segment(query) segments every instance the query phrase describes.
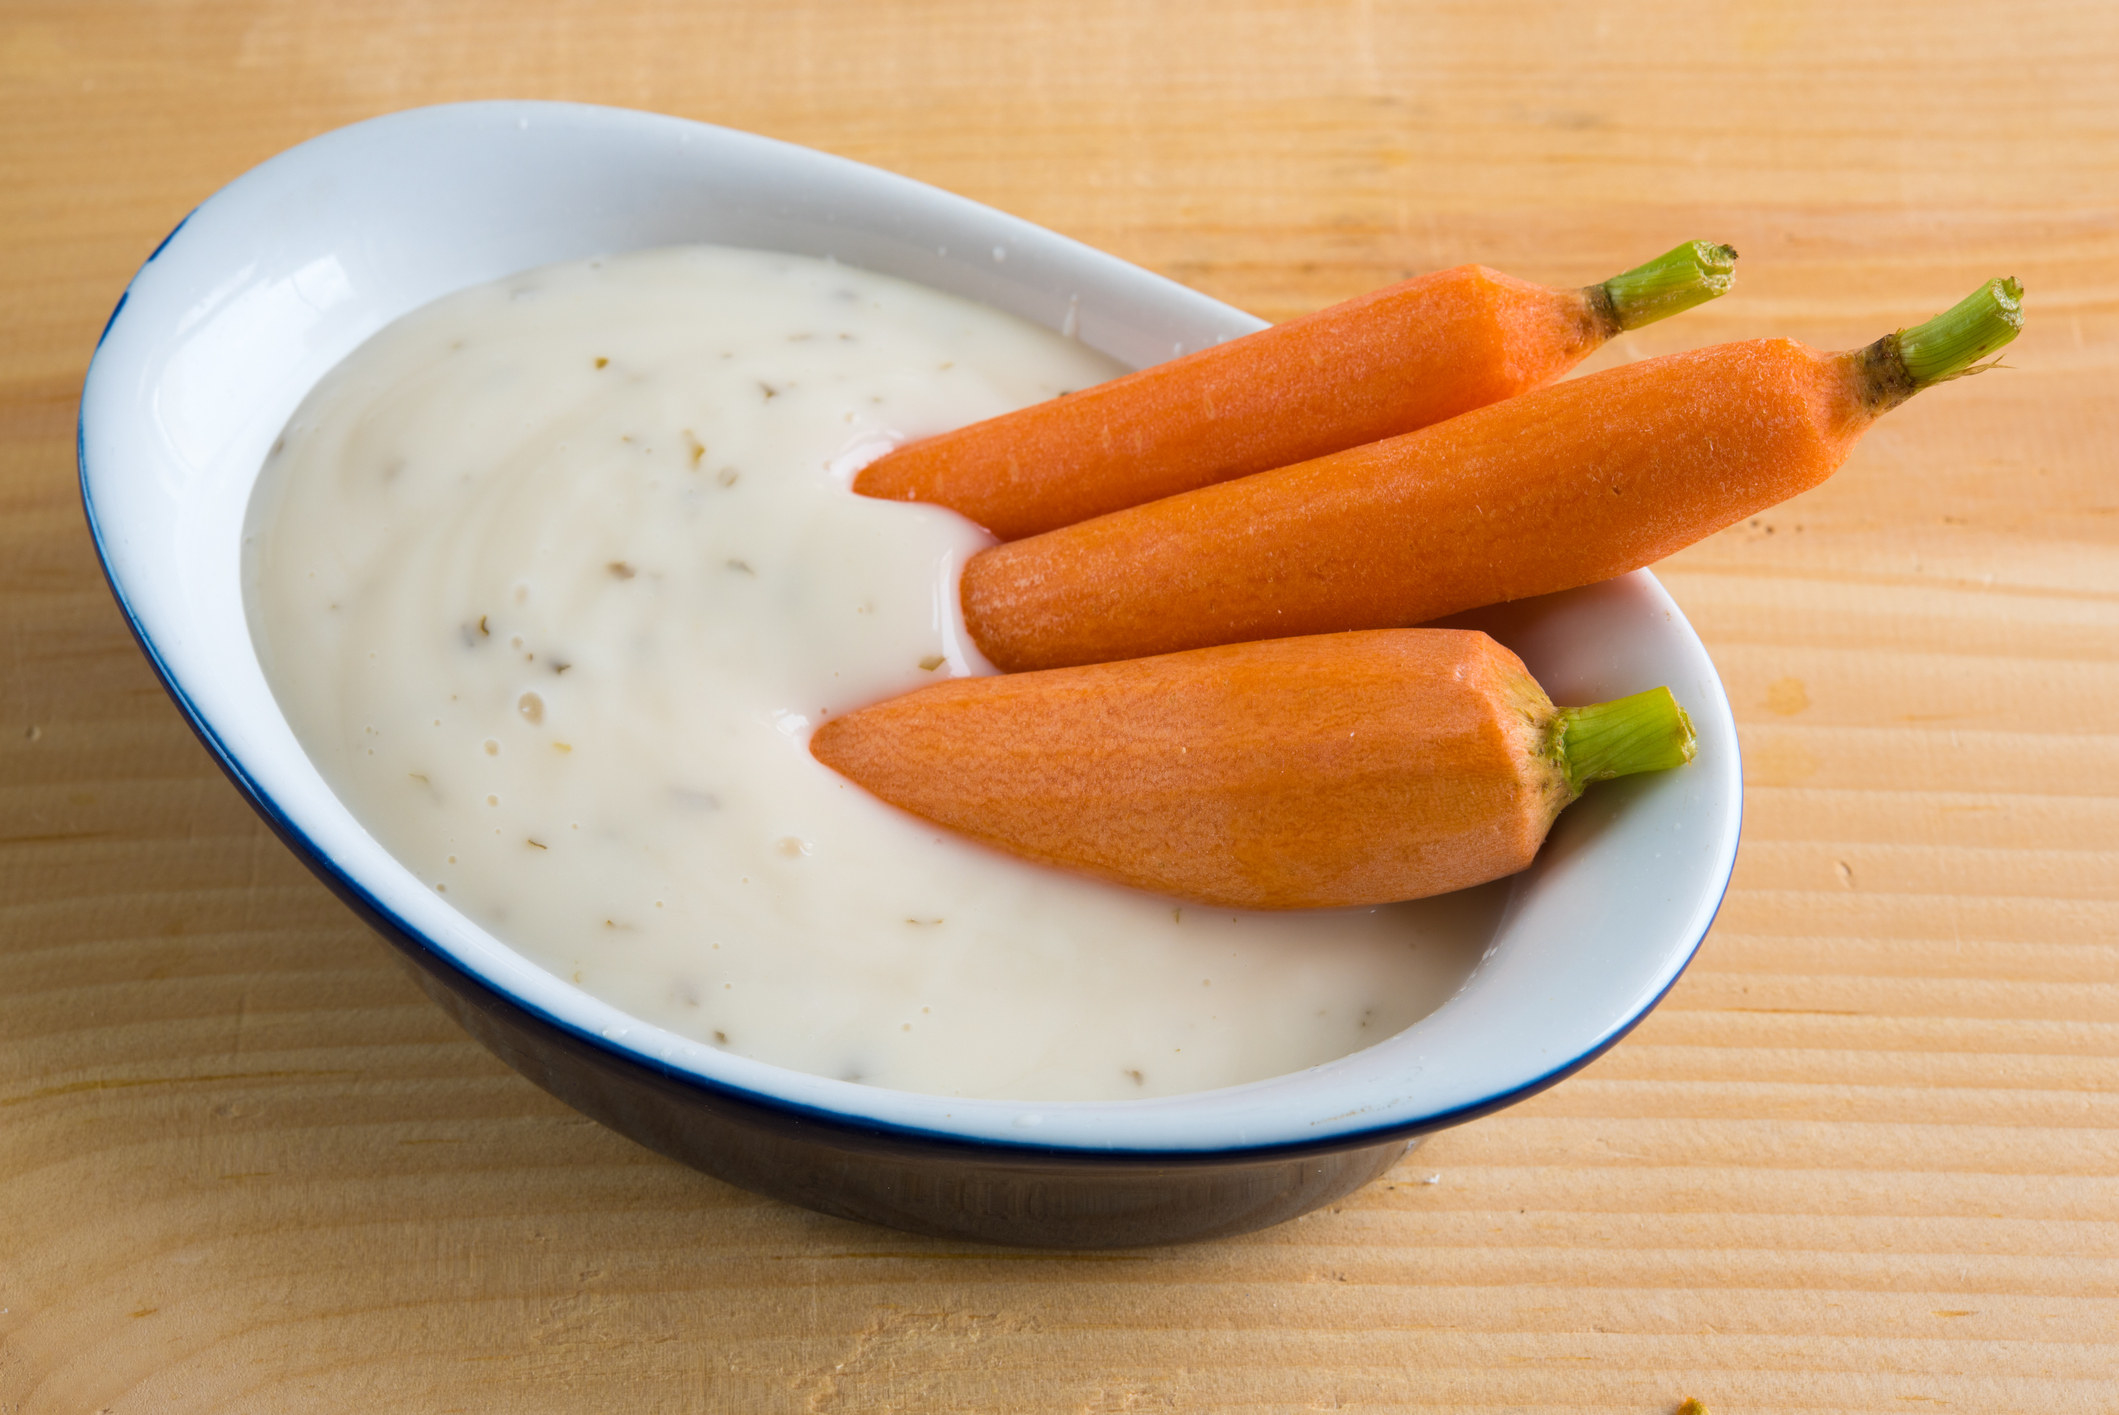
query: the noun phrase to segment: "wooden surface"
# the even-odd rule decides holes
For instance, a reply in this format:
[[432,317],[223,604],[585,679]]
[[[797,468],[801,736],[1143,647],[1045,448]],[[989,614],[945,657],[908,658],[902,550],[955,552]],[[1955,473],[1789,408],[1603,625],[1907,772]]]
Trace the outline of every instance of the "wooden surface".
[[[1716,1411],[2119,1411],[2119,183],[2119,13],[2107,1],[1528,5],[1116,0],[691,0],[9,3],[0,19],[0,1079],[0,1412],[1467,1410],[1661,1412],[1692,1393]],[[1695,235],[1731,241],[1745,254],[1738,294],[1599,355],[1602,361],[1767,332],[1843,347],[1936,311],[1993,273],[2025,280],[2031,324],[2003,372],[1935,390],[1890,417],[1828,485],[1663,567],[1732,689],[1751,785],[1734,892],[1691,973],[1635,1035],[1580,1076],[1518,1108],[1442,1136],[1342,1207],[1239,1242],[1083,1259],[976,1250],[830,1221],[717,1185],[574,1117],[463,1038],[248,813],[164,700],[99,581],[73,487],[74,400],[97,332],[128,275],[190,206],[258,160],[328,127],[406,105],[471,96],[549,96],[652,108],[755,130],[887,166],[1027,216],[1278,319],[1416,270],[1477,259],[1550,282],[1587,282]]]

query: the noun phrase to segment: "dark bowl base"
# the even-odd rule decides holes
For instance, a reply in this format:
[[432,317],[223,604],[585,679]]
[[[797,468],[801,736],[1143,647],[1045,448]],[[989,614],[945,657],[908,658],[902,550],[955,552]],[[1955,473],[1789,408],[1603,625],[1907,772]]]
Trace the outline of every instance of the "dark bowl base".
[[1225,1237],[1277,1224],[1332,1202],[1387,1172],[1419,1139],[1394,1138],[1321,1154],[1196,1159],[1020,1150],[819,1120],[668,1075],[604,1050],[490,994],[425,950],[400,943],[398,953],[422,988],[468,1032],[518,1072],[565,1103],[652,1150],[739,1187],[825,1213],[941,1238],[1051,1249],[1098,1249],[1161,1245]]

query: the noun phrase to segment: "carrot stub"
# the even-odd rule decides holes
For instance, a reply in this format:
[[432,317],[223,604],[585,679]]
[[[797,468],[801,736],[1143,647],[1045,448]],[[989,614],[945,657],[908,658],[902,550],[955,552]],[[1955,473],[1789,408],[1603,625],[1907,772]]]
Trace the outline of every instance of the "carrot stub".
[[1694,241],[1599,285],[1574,290],[1539,287],[1474,264],[1433,273],[1092,388],[894,450],[862,471],[853,484],[860,494],[948,505],[1004,539],[1014,539],[1192,489],[1410,431],[1548,382],[1571,368],[1612,335],[1677,313],[1729,289],[1735,251]]
[[1693,756],[1692,725],[1665,688],[1589,708],[1556,709],[1515,655],[1481,632],[1457,630],[1389,630],[1235,645],[1112,664],[940,683],[826,723],[811,740],[815,757],[892,804],[1005,851],[1119,883],[1228,908],[1281,909],[1381,904],[1466,888],[1527,867],[1558,813],[1594,780],[1677,765]]
[[1009,671],[1108,661],[1229,642],[1419,623],[1469,608],[1568,589],[1634,570],[1824,481],[1875,419],[1928,385],[1974,371],[2021,328],[2020,286],[1996,279],[1944,315],[1855,351],[1824,355],[1785,338],[1729,344],[1631,364],[1522,395],[1410,434],[1123,511],[979,553],[967,565],[960,590],[968,628],[988,658]]

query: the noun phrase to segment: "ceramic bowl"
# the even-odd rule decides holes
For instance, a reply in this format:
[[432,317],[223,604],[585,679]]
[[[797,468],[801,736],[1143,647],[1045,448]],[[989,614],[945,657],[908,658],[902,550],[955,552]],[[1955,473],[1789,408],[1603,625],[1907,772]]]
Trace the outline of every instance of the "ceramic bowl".
[[1600,786],[1564,815],[1535,866],[1516,879],[1489,949],[1462,989],[1430,1017],[1368,1050],[1295,1074],[1209,1093],[1114,1103],[1028,1104],[894,1092],[770,1067],[645,1025],[544,971],[453,910],[378,846],[325,786],[276,706],[248,634],[238,567],[246,502],[269,445],[317,378],[382,325],[439,296],[522,269],[602,253],[699,240],[827,257],[981,300],[1078,338],[1136,367],[1260,327],[1242,312],[1020,220],[874,168],[754,136],[656,115],[572,105],[496,102],[412,110],[329,133],[266,162],[208,199],[157,248],[118,303],[86,378],[78,437],[84,504],[112,589],[168,691],[232,780],[291,849],[402,952],[428,991],[478,1038],[541,1087],[642,1143],[736,1184],[835,1214],[944,1235],[1032,1245],[1111,1246],[1195,1239],[1259,1227],[1328,1202],[1382,1172],[1422,1135],[1490,1112],[1557,1082],[1619,1040],[1675,981],[1709,927],[1734,864],[1741,798],[1737,745],[1726,698],[1701,643],[1649,573],[1468,617],[1516,649],[1559,702],[1595,701],[1667,682],[1694,715],[1701,750],[1688,769]]

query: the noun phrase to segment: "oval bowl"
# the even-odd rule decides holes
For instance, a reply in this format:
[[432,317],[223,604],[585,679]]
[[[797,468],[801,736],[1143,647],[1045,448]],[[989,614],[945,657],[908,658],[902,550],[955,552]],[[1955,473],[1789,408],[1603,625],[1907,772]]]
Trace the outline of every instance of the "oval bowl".
[[1534,867],[1517,877],[1488,951],[1459,992],[1426,1019],[1370,1049],[1294,1074],[1208,1093],[1113,1103],[1025,1104],[888,1091],[763,1065],[641,1023],[543,970],[452,909],[370,839],[306,759],[266,684],[244,617],[239,544],[249,494],[269,446],[317,378],[384,324],[441,295],[537,265],[694,240],[823,256],[971,297],[1077,337],[1134,367],[1262,327],[1256,319],[1082,244],[916,182],[826,154],[670,117],[578,105],[489,101],[407,111],[332,132],[275,157],[208,198],[150,257],[118,303],[86,377],[78,434],[87,518],[114,594],[169,693],[231,779],[287,845],[398,949],[426,990],[479,1039],[541,1087],[644,1144],[744,1187],[832,1213],[935,1234],[1041,1246],[1120,1246],[1196,1239],[1257,1228],[1326,1203],[1382,1172],[1423,1134],[1494,1111],[1556,1082],[1619,1040],[1673,984],[1709,928],[1735,862],[1741,791],[1736,737],[1724,693],[1699,639],[1650,573],[1461,617],[1516,649],[1558,702],[1593,701],[1667,682],[1694,715],[1701,751],[1688,769],[1600,786],[1563,815]]

